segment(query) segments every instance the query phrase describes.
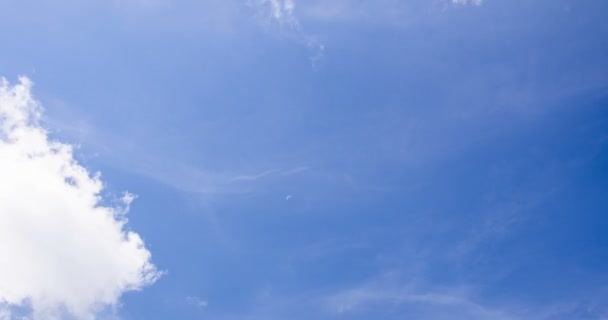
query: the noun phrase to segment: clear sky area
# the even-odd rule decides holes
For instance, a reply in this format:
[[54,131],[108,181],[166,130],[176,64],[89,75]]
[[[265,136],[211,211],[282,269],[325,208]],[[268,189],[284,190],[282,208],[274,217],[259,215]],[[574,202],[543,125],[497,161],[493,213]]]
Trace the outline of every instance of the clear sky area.
[[608,320],[608,1],[598,0],[91,0],[0,0],[0,181],[0,320]]

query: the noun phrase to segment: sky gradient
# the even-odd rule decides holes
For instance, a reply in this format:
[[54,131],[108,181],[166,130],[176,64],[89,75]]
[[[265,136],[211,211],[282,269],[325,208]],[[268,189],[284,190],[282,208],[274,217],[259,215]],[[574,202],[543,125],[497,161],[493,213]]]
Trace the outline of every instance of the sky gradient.
[[[0,0],[0,77],[6,78],[0,91],[0,232],[18,231],[0,247],[0,319],[90,319],[331,320],[335,319],[498,320],[608,320],[608,22],[606,1],[540,0],[374,0],[203,0],[18,1]],[[19,265],[38,265],[21,276],[63,280],[14,284]],[[73,297],[70,279],[100,278]],[[44,162],[31,159],[44,149]],[[22,257],[21,252],[34,252],[31,260]]]

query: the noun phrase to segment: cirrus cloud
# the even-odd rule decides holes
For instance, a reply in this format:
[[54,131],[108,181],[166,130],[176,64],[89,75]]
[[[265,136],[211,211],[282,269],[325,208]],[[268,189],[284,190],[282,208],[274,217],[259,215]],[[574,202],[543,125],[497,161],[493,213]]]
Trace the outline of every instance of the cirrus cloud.
[[483,0],[453,0],[451,1],[455,4],[464,5],[481,5],[483,2]]
[[305,45],[311,52],[310,60],[313,66],[317,65],[324,59],[325,53],[325,45],[315,37],[305,32],[295,14],[296,2],[293,0],[247,0],[249,5],[257,9],[265,18],[265,20],[274,24],[278,24],[282,33],[299,43]]
[[34,319],[58,319],[68,317],[83,319],[94,319],[97,312],[109,306],[115,306],[123,292],[139,289],[154,282],[161,275],[150,261],[151,256],[139,234],[127,230],[125,214],[134,196],[126,192],[122,204],[112,207],[101,205],[103,185],[98,174],[92,175],[74,159],[72,145],[51,140],[46,131],[39,123],[41,108],[31,95],[31,81],[23,76],[16,85],[12,85],[0,78],[0,310],[0,319],[10,319],[10,309],[30,310]]

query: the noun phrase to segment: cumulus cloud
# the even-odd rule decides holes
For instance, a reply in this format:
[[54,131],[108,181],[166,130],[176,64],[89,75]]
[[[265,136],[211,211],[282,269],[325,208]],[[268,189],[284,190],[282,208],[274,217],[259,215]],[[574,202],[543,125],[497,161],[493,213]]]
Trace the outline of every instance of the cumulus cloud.
[[94,319],[97,312],[109,306],[115,306],[123,292],[139,289],[154,282],[161,275],[150,261],[151,256],[139,234],[127,230],[125,214],[134,195],[125,192],[122,204],[112,207],[101,205],[103,185],[98,174],[92,175],[74,159],[71,145],[52,140],[40,124],[41,108],[32,96],[30,79],[20,78],[18,84],[12,85],[0,78],[0,320],[10,319],[10,309],[30,310],[34,319],[59,319],[69,317],[80,319]]

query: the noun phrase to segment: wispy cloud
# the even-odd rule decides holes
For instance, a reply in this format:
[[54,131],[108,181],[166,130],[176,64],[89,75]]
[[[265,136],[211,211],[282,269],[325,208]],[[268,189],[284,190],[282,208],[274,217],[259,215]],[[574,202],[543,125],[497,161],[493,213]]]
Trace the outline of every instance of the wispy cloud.
[[255,181],[273,174],[281,172],[281,170],[277,169],[271,169],[273,170],[268,170],[257,174],[249,175],[242,175],[236,176],[230,179],[230,182],[249,181]]
[[124,216],[135,196],[125,192],[122,204],[112,207],[100,205],[103,186],[99,173],[92,175],[74,159],[73,146],[50,139],[46,131],[39,123],[42,110],[31,94],[32,82],[26,78],[20,78],[19,84],[12,86],[4,79],[0,79],[0,177],[0,253],[0,299],[5,305],[0,307],[0,319],[10,319],[10,308],[17,306],[32,310],[34,319],[60,319],[68,314],[79,319],[93,319],[96,312],[107,306],[115,306],[123,292],[139,289],[154,282],[161,275],[150,261],[151,255],[138,233],[125,230],[127,222]]
[[505,302],[484,303],[480,297],[479,288],[472,286],[459,286],[455,285],[439,287],[430,285],[418,280],[403,283],[393,274],[389,273],[366,283],[325,296],[322,300],[335,315],[347,315],[354,316],[369,313],[376,315],[389,310],[395,315],[408,315],[421,320],[447,319],[462,320],[539,320],[580,318],[584,315],[585,319],[603,320],[606,309],[605,303],[597,303],[605,298],[605,292],[593,292],[593,296],[600,299],[587,299],[590,297],[577,297],[566,302],[560,301],[539,304],[513,301]]
[[198,308],[206,308],[208,305],[208,301],[199,297],[195,296],[190,296],[186,297],[186,302],[189,304]]
[[392,282],[396,279],[383,279],[372,281],[361,286],[346,290],[327,296],[325,300],[330,309],[337,314],[359,314],[371,308],[385,308],[388,304],[399,310],[403,314],[415,314],[418,319],[432,319],[443,318],[449,315],[450,319],[474,319],[513,320],[520,318],[503,311],[485,306],[475,301],[470,296],[468,288],[445,288],[441,289],[423,288],[414,282],[404,285]]
[[262,172],[257,174],[245,175],[239,175],[234,177],[229,180],[231,182],[241,182],[254,181],[274,175],[281,176],[288,176],[301,173],[310,169],[309,167],[296,167],[296,168],[284,170],[280,169],[273,169]]
[[2,306],[4,305],[0,304],[0,320],[10,320],[11,318],[11,313],[7,306]]
[[310,59],[313,66],[317,66],[324,58],[325,54],[325,45],[315,37],[305,31],[295,13],[297,3],[293,0],[248,0],[249,5],[257,10],[266,21],[272,24],[278,25],[280,33],[296,42],[300,43],[308,48],[311,52]]
[[460,5],[481,5],[483,2],[483,0],[452,0],[452,3]]
[[293,0],[256,0],[252,2],[258,6],[267,7],[267,12],[270,16],[273,19],[277,22],[284,25],[289,25],[293,27],[299,27],[299,22],[294,15],[295,3]]

